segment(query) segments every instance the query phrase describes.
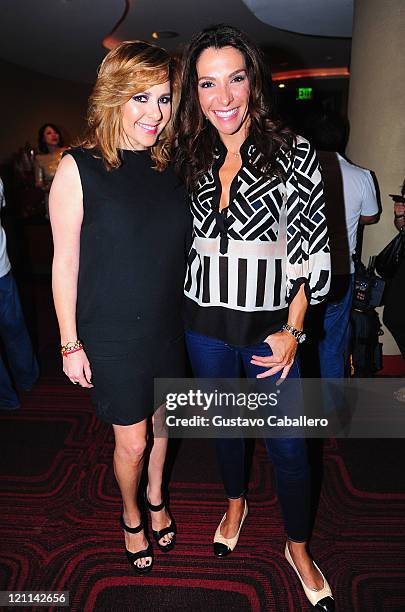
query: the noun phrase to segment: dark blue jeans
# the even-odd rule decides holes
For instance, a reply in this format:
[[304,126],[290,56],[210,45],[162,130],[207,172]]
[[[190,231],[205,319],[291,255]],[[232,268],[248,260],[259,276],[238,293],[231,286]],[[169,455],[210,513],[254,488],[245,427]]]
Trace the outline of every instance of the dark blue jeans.
[[[17,288],[11,272],[0,278],[0,335],[16,385],[22,389],[26,390],[30,389],[38,378],[38,365],[26,327],[22,311]],[[7,409],[17,408],[19,404],[19,399],[11,381],[9,373],[3,361],[0,356],[0,408]]]
[[[345,369],[348,359],[350,332],[350,315],[353,298],[354,284],[354,274],[341,276],[347,286],[337,300],[331,301],[327,301],[324,306],[323,331],[324,335],[319,344],[319,355],[321,378],[343,378],[345,375]],[[339,282],[339,277],[332,277],[332,285]]]
[[[305,438],[275,438],[265,440],[266,448],[275,470],[277,485],[277,492],[283,515],[286,532],[290,539],[299,542],[307,541],[309,537],[310,521],[310,472]],[[272,354],[269,345],[264,342],[254,346],[244,347],[236,347],[219,340],[188,331],[186,335],[186,342],[195,378],[240,378],[243,374],[248,378],[254,378],[267,369],[250,364],[252,355],[268,356]],[[235,499],[240,497],[245,493],[246,481],[245,440],[241,439],[217,439],[216,444],[219,466],[227,497]],[[299,378],[299,367],[296,360],[289,373],[290,378]],[[281,374],[276,374],[272,380],[279,378]]]

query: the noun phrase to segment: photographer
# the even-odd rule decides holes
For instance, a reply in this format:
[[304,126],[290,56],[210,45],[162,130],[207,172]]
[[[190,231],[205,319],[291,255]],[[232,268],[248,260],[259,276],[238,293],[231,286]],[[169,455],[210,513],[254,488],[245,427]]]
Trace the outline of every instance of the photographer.
[[[383,321],[393,336],[398,346],[403,358],[405,358],[405,320],[403,314],[405,303],[403,296],[403,289],[405,281],[405,257],[403,257],[396,273],[389,285],[385,300],[385,306],[383,314]],[[404,232],[405,222],[405,179],[401,189],[401,194],[389,196],[394,200],[394,223],[399,232]],[[397,400],[405,402],[405,386],[397,391],[395,396]]]

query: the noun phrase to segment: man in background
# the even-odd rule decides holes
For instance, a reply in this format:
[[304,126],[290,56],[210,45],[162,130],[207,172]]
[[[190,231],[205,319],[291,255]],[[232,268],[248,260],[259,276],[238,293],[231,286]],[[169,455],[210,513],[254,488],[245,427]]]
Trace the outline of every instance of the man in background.
[[19,408],[19,400],[15,386],[24,390],[30,390],[38,377],[38,366],[24,320],[17,288],[11,271],[11,267],[6,248],[6,237],[4,229],[1,224],[1,211],[5,204],[3,183],[0,178],[0,339],[4,353],[13,377],[13,382],[0,351],[0,409],[11,410]]
[[348,125],[338,114],[331,112],[312,113],[307,119],[305,134],[317,150],[321,166],[325,192],[326,212],[330,241],[332,278],[329,296],[322,308],[322,322],[321,336],[318,347],[319,351],[320,372],[321,378],[344,378],[348,352],[351,308],[354,289],[354,257],[356,249],[357,232],[359,224],[372,224],[378,221],[380,212],[373,178],[369,170],[357,166],[346,160],[340,152],[344,150],[348,133]]

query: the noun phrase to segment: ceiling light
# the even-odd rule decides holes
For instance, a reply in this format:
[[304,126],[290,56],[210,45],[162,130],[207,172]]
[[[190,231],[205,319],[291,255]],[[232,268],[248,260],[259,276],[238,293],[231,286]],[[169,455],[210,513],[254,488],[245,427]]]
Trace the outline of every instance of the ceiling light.
[[178,33],[174,31],[155,31],[153,32],[152,33],[152,38],[157,40],[158,39],[167,39],[174,38],[179,36],[179,33]]
[[350,74],[347,67],[337,67],[331,68],[324,67],[320,68],[312,68],[308,69],[304,68],[296,70],[277,72],[272,73],[272,81],[281,81],[305,78],[321,78],[344,77],[348,77]]
[[278,83],[278,88],[282,89],[286,87],[284,83],[280,83],[279,85]]

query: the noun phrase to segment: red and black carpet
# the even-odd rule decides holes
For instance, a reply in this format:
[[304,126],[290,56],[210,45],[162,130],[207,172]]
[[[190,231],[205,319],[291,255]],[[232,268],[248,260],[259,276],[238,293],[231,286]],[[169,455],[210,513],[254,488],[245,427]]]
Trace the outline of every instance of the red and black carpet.
[[[96,420],[86,392],[71,385],[58,372],[56,324],[50,298],[49,278],[27,286],[33,330],[37,338],[43,378],[30,394],[24,395],[21,409],[14,412],[0,411],[0,590],[31,590],[70,591],[70,610],[78,612],[295,612],[308,610],[309,606],[295,576],[283,557],[285,538],[271,470],[263,445],[258,442],[254,453],[250,481],[250,511],[237,548],[229,558],[220,560],[212,556],[212,537],[225,508],[211,441],[186,440],[177,449],[171,476],[171,507],[179,528],[177,547],[167,555],[157,550],[152,574],[142,578],[133,574],[124,554],[123,535],[118,522],[121,509],[120,499],[111,464],[113,444],[110,428]],[[405,612],[405,480],[403,440],[337,440],[325,444],[323,486],[311,544],[312,553],[327,576],[334,592],[338,612]]]
[[[295,577],[283,556],[284,535],[270,467],[262,443],[257,443],[253,461],[250,491],[250,511],[237,549],[227,560],[216,560],[211,553],[212,536],[225,508],[210,441],[188,440],[181,443],[173,468],[171,487],[171,508],[179,526],[178,545],[168,556],[157,551],[153,573],[144,578],[132,574],[123,552],[123,533],[119,527],[120,499],[111,464],[113,446],[110,429],[95,419],[86,392],[69,385],[58,377],[47,377],[24,399],[22,410],[0,413],[0,508],[1,548],[0,590],[69,590],[70,609],[76,611],[104,611],[169,612],[180,611],[291,612],[309,609]],[[405,610],[405,508],[403,441],[341,440],[327,442],[324,455],[325,470],[322,493],[312,541],[312,552],[327,575],[334,591],[338,610],[342,612],[399,612]]]

